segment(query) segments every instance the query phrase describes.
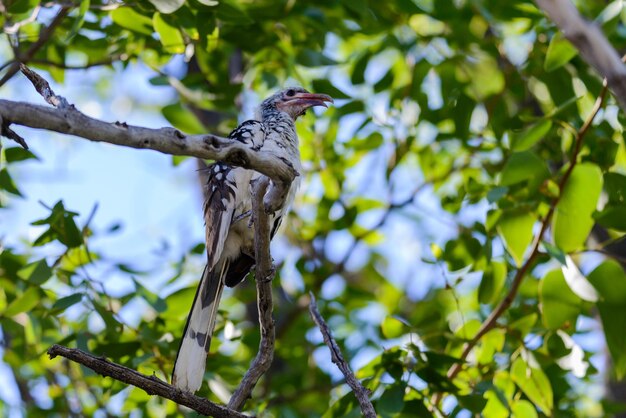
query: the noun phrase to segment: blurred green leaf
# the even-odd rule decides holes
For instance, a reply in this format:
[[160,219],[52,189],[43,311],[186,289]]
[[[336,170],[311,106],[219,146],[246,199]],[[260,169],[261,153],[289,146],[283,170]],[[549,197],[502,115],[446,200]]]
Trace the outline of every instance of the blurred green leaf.
[[487,304],[492,303],[498,300],[500,296],[506,280],[507,269],[505,263],[495,261],[490,263],[484,273],[478,289],[478,299],[480,303]]
[[559,31],[552,38],[549,44],[544,63],[544,70],[548,72],[554,71],[567,63],[578,54],[578,50],[566,39],[565,40]]
[[179,29],[167,22],[167,20],[159,13],[154,13],[153,20],[154,29],[159,35],[160,40],[165,50],[170,53],[179,54],[183,53],[185,50],[185,45],[183,37]]
[[83,293],[74,293],[74,294],[61,298],[56,301],[55,302],[52,307],[51,312],[55,314],[61,312],[74,305],[82,301]]
[[389,339],[396,338],[404,334],[405,330],[405,325],[401,321],[396,318],[392,316],[386,316],[381,325],[382,332],[384,337]]
[[9,193],[19,196],[23,196],[22,195],[6,168],[3,168],[0,172],[0,189],[4,190]]
[[145,35],[152,35],[153,31],[153,24],[150,18],[136,11],[130,7],[120,7],[115,9],[111,13],[111,19],[120,26]]
[[205,133],[206,129],[193,113],[183,107],[180,102],[179,103],[168,105],[161,109],[164,116],[168,121],[171,124],[176,128],[188,134],[198,134]]
[[539,141],[545,137],[552,127],[552,120],[543,120],[535,124],[518,133],[514,133],[512,137],[512,149],[515,151],[524,151],[532,147]]
[[11,317],[23,312],[26,312],[31,310],[41,302],[41,296],[38,287],[30,287],[20,296],[11,302],[3,313],[2,315],[6,317]]
[[21,147],[12,147],[10,148],[5,148],[4,150],[5,156],[7,163],[11,163],[23,161],[30,159],[38,159],[32,152]]
[[31,263],[24,267],[18,271],[18,276],[27,281],[31,283],[36,285],[40,285],[46,282],[52,275],[52,271],[44,259]]
[[519,357],[513,362],[511,369],[511,378],[530,400],[542,410],[548,416],[552,415],[553,407],[553,392],[550,382],[544,372],[538,367],[529,365],[523,358]]
[[511,406],[512,418],[537,418],[538,416],[535,408],[531,402],[521,399],[523,400],[516,400]]
[[589,274],[588,279],[600,294],[601,300],[596,303],[599,311],[609,352],[611,352],[613,371],[619,380],[626,375],[626,334],[624,331],[626,328],[626,274],[620,264],[613,260],[608,260],[601,264]]
[[577,250],[583,245],[594,223],[592,216],[602,189],[603,178],[600,170],[595,164],[586,163],[575,166],[565,186],[554,214],[552,226],[554,241],[557,246],[566,253]]
[[521,266],[526,251],[533,239],[533,227],[536,221],[535,217],[532,213],[522,210],[511,210],[504,213],[500,218],[497,225],[497,229],[504,243],[505,247],[514,260],[517,266]]
[[561,269],[551,271],[544,276],[540,283],[539,292],[539,300],[541,304],[541,309],[543,322],[548,329],[557,329],[562,327],[571,328],[575,327],[577,317],[581,313],[582,303],[581,299],[575,294],[572,291],[565,280]]
[[530,189],[537,188],[542,181],[549,176],[549,171],[545,162],[534,153],[527,151],[520,151],[512,154],[504,167],[500,176],[500,185],[504,186],[508,186],[528,180]]

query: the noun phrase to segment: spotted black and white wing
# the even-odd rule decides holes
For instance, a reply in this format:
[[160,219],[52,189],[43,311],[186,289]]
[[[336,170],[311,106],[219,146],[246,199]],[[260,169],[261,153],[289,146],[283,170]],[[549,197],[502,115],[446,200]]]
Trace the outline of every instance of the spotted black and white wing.
[[253,150],[257,151],[261,149],[264,143],[266,135],[265,128],[261,122],[254,120],[247,120],[229,134],[229,138],[234,139],[247,145]]

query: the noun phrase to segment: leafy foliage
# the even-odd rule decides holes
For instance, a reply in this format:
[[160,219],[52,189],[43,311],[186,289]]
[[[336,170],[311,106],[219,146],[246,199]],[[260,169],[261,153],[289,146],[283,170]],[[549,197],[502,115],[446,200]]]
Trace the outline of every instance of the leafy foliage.
[[[161,112],[172,125],[189,133],[205,132],[198,110],[219,113],[210,130],[225,134],[237,124],[237,97],[246,89],[262,96],[288,82],[333,95],[337,103],[315,122],[299,122],[305,185],[285,232],[297,260],[285,262],[278,276],[296,275],[303,286],[281,290],[288,297],[276,307],[278,333],[276,362],[247,405],[251,412],[283,416],[359,417],[355,400],[318,354],[326,351],[305,311],[309,291],[331,295],[322,308],[347,357],[357,359],[357,375],[371,391],[376,410],[382,417],[482,414],[486,417],[603,416],[624,407],[593,396],[589,388],[600,380],[591,358],[603,354],[583,338],[600,322],[612,361],[611,378],[626,375],[626,278],[622,255],[609,251],[626,233],[626,146],[622,133],[626,121],[611,97],[583,137],[579,132],[602,88],[602,81],[530,1],[509,2],[436,0],[330,1],[140,0],[132,3],[83,0],[66,6],[69,10],[46,42],[36,45],[42,29],[61,6],[42,5],[46,13],[35,14],[39,1],[8,1],[0,20],[14,46],[30,64],[46,70],[57,82],[72,82],[69,67],[109,66],[120,73],[131,63],[140,62],[154,73],[150,83],[179,93]],[[183,412],[174,405],[62,361],[46,359],[44,352],[51,343],[71,344],[164,379],[169,376],[194,288],[148,290],[146,274],[91,250],[89,244],[115,231],[93,231],[59,200],[46,218],[33,222],[44,230],[24,251],[3,246],[0,255],[0,323],[3,339],[2,355],[20,389],[25,416],[47,414],[176,416]],[[205,381],[200,394],[218,402],[218,393],[234,389],[256,351],[259,334],[245,310],[255,297],[250,286],[244,286],[223,305]],[[624,45],[626,34],[621,0],[608,3],[577,1],[585,16],[596,20],[614,45]],[[13,177],[14,166],[36,154],[13,147],[3,148],[0,175],[1,206],[21,197],[19,180]],[[89,277],[84,266],[109,266],[112,274],[124,274],[136,290],[118,298],[108,295],[104,284]],[[576,261],[599,296],[596,300],[583,299],[563,269],[567,255]],[[519,278],[523,280],[511,304],[465,356],[464,349]],[[139,300],[146,306],[136,327],[124,322],[119,313]],[[176,264],[175,282],[204,251],[200,244]],[[37,251],[39,246],[63,249],[55,258]],[[593,240],[594,224],[608,234],[608,241]],[[451,380],[447,373],[459,363],[462,370]],[[590,257],[595,252],[619,262]],[[552,231],[539,237],[543,224]],[[185,71],[171,75],[172,65]]]

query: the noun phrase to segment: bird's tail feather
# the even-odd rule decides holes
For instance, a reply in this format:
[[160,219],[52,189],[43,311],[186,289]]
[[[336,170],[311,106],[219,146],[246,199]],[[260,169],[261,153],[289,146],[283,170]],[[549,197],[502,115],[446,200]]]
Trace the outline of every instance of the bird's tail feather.
[[175,363],[172,381],[173,385],[184,391],[195,392],[201,387],[204,375],[207,354],[209,350],[220,300],[224,286],[224,279],[225,273],[228,269],[228,260],[218,264],[212,269],[206,266],[195,296],[191,310],[189,314]]

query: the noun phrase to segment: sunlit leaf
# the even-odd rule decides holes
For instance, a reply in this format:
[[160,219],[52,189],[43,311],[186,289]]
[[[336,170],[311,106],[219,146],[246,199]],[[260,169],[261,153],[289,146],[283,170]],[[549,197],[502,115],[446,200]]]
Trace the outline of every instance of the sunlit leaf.
[[544,276],[541,282],[539,290],[539,298],[543,322],[548,329],[556,329],[565,326],[571,328],[575,326],[576,320],[581,311],[581,299],[572,292],[566,282],[561,270],[552,270]]
[[159,34],[159,38],[165,50],[171,53],[178,54],[185,52],[185,46],[182,34],[178,28],[172,25],[159,13],[155,13],[153,18],[154,30]]
[[585,241],[594,223],[592,216],[602,189],[603,180],[601,171],[595,164],[585,163],[575,166],[565,186],[555,212],[552,225],[554,242],[562,251],[569,252],[579,249]]
[[598,308],[602,322],[604,333],[609,351],[613,360],[612,364],[615,375],[620,379],[626,376],[626,332],[623,331],[626,329],[626,274],[620,264],[613,260],[607,260],[589,274],[588,279],[600,294],[601,298],[597,303]]
[[551,415],[553,407],[553,391],[550,382],[543,371],[538,367],[529,365],[522,357],[518,357],[513,363],[511,367],[511,378],[530,400],[542,410],[547,415]]
[[111,19],[117,24],[127,29],[146,35],[152,35],[153,31],[153,25],[152,20],[148,17],[139,13],[130,7],[120,7],[115,9],[111,13]]
[[478,289],[478,298],[479,302],[485,304],[492,303],[497,300],[500,295],[505,283],[507,270],[505,263],[496,261],[491,263],[485,271],[484,273]]
[[35,287],[30,287],[20,296],[11,302],[7,307],[3,314],[4,316],[9,317],[16,315],[20,313],[29,311],[39,304],[41,297],[39,289]]
[[546,119],[533,125],[521,132],[515,133],[512,137],[512,149],[515,151],[524,151],[530,148],[546,136],[546,135],[550,130],[552,126],[552,120]]
[[521,266],[525,253],[533,238],[533,229],[536,219],[532,213],[520,210],[515,210],[506,212],[500,217],[497,227],[498,232],[502,238],[506,249],[513,258],[517,266]]
[[569,62],[572,58],[578,54],[578,50],[566,39],[565,40],[559,31],[552,38],[548,47],[544,63],[544,70],[548,72],[553,71]]

